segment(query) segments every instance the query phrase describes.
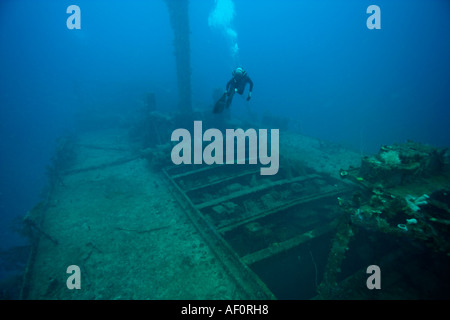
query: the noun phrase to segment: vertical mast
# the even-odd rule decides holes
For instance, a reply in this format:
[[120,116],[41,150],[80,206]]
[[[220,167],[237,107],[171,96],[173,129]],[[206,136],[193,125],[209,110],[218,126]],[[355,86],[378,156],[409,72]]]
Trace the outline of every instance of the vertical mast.
[[190,38],[189,17],[188,10],[189,0],[165,0],[168,7],[171,24],[174,32],[174,51],[176,62],[178,84],[179,102],[179,108],[182,113],[192,113],[191,86],[191,76],[190,53]]

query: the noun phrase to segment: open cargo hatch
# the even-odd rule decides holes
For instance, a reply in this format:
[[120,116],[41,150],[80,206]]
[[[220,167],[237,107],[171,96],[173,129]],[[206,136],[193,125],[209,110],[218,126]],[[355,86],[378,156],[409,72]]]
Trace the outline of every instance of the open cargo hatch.
[[314,256],[314,248],[322,247],[321,252],[329,252],[325,248],[330,246],[337,223],[342,214],[336,199],[349,194],[355,188],[332,177],[309,170],[300,176],[291,176],[283,174],[272,176],[263,176],[252,165],[215,165],[213,166],[175,166],[164,169],[164,173],[179,193],[180,204],[184,207],[197,228],[233,277],[252,298],[266,299],[271,298],[285,299],[310,298],[314,297],[325,266],[327,255]]

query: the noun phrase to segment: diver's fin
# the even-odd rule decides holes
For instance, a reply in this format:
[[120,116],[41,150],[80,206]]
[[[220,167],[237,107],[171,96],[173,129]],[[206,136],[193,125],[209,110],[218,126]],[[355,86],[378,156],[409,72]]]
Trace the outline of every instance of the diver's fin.
[[228,109],[230,106],[232,101],[233,95],[229,96],[225,103],[226,108]]
[[222,96],[216,103],[213,110],[213,113],[221,113],[223,110],[226,104],[226,94],[225,92]]

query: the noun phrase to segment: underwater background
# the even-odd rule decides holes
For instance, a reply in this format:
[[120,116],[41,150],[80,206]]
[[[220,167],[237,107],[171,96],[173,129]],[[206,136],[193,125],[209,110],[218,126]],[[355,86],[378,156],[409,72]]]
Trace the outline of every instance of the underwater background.
[[[217,0],[190,0],[189,4],[191,60],[192,105],[194,109],[203,110],[212,109],[214,89],[224,88],[234,68],[240,65],[247,70],[255,85],[249,107],[258,117],[267,114],[289,118],[291,125],[305,135],[338,143],[364,154],[376,153],[380,146],[412,140],[440,147],[450,147],[449,120],[450,76],[450,2],[445,0],[371,1]],[[2,0],[0,6],[0,252],[24,244],[24,240],[12,230],[17,219],[22,217],[39,201],[41,192],[47,183],[46,169],[61,135],[82,130],[77,124],[80,119],[110,117],[119,123],[141,107],[147,91],[155,92],[158,109],[172,111],[177,109],[177,84],[172,31],[166,4],[162,0],[100,1]],[[68,30],[66,8],[73,3],[81,8],[81,30]],[[381,30],[368,30],[366,8],[373,3],[381,8]],[[241,117],[247,105],[244,99],[235,98],[231,116]],[[17,271],[3,263],[0,267],[0,280]]]

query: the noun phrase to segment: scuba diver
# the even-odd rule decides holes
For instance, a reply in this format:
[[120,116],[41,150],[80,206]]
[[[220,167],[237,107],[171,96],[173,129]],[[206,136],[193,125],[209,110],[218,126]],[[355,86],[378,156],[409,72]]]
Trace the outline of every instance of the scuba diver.
[[226,86],[226,92],[222,96],[217,102],[214,107],[213,113],[221,113],[226,106],[227,110],[231,104],[233,98],[235,93],[242,95],[248,82],[249,85],[249,90],[248,95],[246,100],[248,101],[251,99],[253,86],[253,82],[244,69],[239,67],[232,71],[232,78],[228,82]]

